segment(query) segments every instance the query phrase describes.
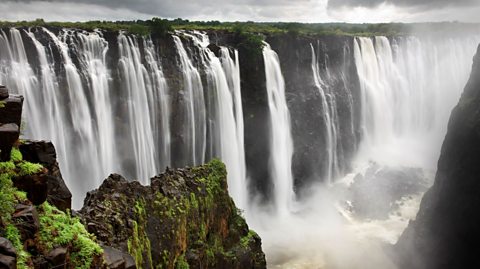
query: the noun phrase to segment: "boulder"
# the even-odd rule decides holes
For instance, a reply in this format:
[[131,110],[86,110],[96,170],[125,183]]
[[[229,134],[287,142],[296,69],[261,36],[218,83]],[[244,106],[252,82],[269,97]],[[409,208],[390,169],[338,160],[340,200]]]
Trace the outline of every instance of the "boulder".
[[16,251],[13,245],[8,239],[1,237],[0,238],[0,254],[3,254],[9,256],[15,257],[17,256]]
[[[51,204],[63,211],[71,208],[71,201],[72,195],[65,183],[61,174],[57,160],[56,153],[54,146],[51,142],[43,141],[24,141],[19,147],[19,149],[22,154],[24,160],[34,163],[38,163],[42,165],[47,169],[46,173],[42,175],[42,178],[37,178],[34,182],[38,183],[37,187],[44,189],[46,188],[46,200]],[[38,197],[38,202],[42,197],[40,189],[34,197]],[[33,183],[33,179],[29,181]],[[30,191],[24,190],[28,193]]]
[[28,239],[33,239],[35,235],[39,228],[39,217],[36,209],[33,205],[23,204],[18,204],[15,209],[15,211],[12,216],[12,220],[19,231],[21,236],[22,241],[26,241]]
[[103,255],[105,263],[109,269],[135,269],[136,267],[135,261],[132,256],[126,253],[114,248],[107,246],[102,246],[102,247],[104,251],[104,255]]
[[35,205],[40,205],[47,200],[48,191],[47,184],[48,178],[49,176],[43,173],[38,174],[29,175],[18,177],[13,178],[12,181],[15,187],[20,190],[27,192],[27,198]]
[[0,268],[11,269],[16,269],[16,258],[17,256],[15,248],[14,248],[12,243],[8,240],[6,238],[0,237]]
[[3,105],[0,109],[0,123],[13,123],[21,127],[21,123],[22,109],[24,99],[23,96],[10,94],[8,98],[2,100]]
[[1,254],[0,255],[0,268],[3,269],[15,269],[17,268],[16,263],[16,258],[14,257],[8,256]]
[[9,93],[7,88],[5,86],[1,85],[0,86],[0,100],[3,100],[9,97]]
[[50,251],[46,257],[47,260],[49,261],[53,268],[67,268],[67,264],[68,264],[67,260],[68,256],[68,251],[67,249],[62,247],[58,247]]
[[4,124],[0,123],[0,161],[5,162],[10,160],[10,154],[14,143],[18,140],[20,133],[19,126],[16,124],[12,123]]

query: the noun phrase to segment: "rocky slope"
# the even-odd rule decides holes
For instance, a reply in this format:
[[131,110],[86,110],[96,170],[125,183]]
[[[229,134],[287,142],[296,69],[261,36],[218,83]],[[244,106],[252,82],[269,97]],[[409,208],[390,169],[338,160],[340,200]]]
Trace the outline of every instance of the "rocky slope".
[[433,268],[437,269],[448,268],[480,268],[480,262],[478,258],[480,251],[478,244],[480,240],[480,216],[479,212],[480,204],[480,111],[480,46],[474,59],[471,76],[458,104],[452,112],[448,127],[448,131],[442,148],[434,185],[424,196],[416,220],[411,222],[395,246],[399,255],[400,268]]
[[119,175],[111,174],[98,189],[87,194],[84,206],[80,212],[89,230],[103,243],[129,253],[134,257],[138,268],[217,268],[265,268],[265,258],[261,248],[261,241],[257,234],[249,229],[227,192],[226,171],[224,164],[216,159],[208,164],[199,167],[171,170],[151,179],[151,186],[143,186],[136,182],[129,182]]

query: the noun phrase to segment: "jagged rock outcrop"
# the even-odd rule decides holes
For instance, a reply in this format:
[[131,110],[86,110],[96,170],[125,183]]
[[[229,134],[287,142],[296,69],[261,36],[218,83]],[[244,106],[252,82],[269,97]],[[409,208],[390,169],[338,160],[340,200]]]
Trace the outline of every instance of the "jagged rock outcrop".
[[135,259],[138,268],[217,268],[266,268],[265,257],[262,251],[260,239],[256,233],[250,230],[234,204],[233,200],[228,196],[225,165],[219,161],[215,160],[206,165],[192,168],[169,170],[162,174],[151,179],[151,186],[143,186],[137,182],[129,182],[119,175],[111,174],[97,190],[88,193],[84,205],[80,213],[87,228],[104,244],[130,253]]
[[47,141],[32,141],[28,140],[23,142],[19,145],[19,149],[22,154],[24,160],[34,163],[39,163],[46,169],[42,174],[38,175],[21,177],[14,181],[16,187],[24,190],[29,194],[38,199],[32,199],[29,197],[30,200],[35,203],[33,200],[38,200],[37,204],[41,204],[46,200],[51,204],[63,211],[71,208],[71,203],[72,195],[65,183],[61,174],[57,160],[55,148],[51,142]]
[[468,268],[480,268],[480,250],[479,245],[480,237],[480,131],[480,45],[473,63],[471,76],[459,102],[452,112],[448,127],[448,131],[443,144],[434,185],[424,196],[416,220],[411,222],[396,245],[396,250],[399,256],[398,262],[401,268],[424,269]]
[[10,152],[12,148],[14,142],[19,138],[20,132],[21,117],[22,111],[23,101],[23,97],[21,96],[9,94],[8,89],[4,86],[0,84],[0,134],[2,139],[0,139],[0,161],[8,161],[10,158]]

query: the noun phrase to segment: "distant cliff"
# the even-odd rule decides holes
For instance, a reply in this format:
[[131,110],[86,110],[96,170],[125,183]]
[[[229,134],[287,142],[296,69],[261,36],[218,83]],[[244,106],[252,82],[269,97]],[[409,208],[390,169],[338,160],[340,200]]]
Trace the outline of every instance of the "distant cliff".
[[400,268],[438,269],[457,268],[480,268],[480,250],[478,246],[480,241],[480,98],[480,45],[473,63],[471,75],[458,104],[452,112],[449,123],[446,137],[443,144],[434,185],[424,196],[416,220],[411,222],[395,246],[398,254]]

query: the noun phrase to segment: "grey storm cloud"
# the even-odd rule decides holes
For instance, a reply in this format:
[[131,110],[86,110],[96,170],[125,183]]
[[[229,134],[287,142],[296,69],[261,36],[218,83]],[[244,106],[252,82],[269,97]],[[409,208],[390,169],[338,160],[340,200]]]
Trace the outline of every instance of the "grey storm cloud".
[[435,9],[447,7],[452,6],[456,7],[475,6],[480,6],[480,0],[328,0],[328,8],[351,7],[364,7],[371,8],[376,7],[384,3],[393,5],[399,7],[413,8],[425,10],[430,9]]
[[134,0],[136,1],[128,0],[16,0],[11,2],[22,3],[49,2],[58,3],[72,3],[91,4],[116,9],[126,9],[146,14],[150,14],[165,17],[189,17],[198,15],[200,13],[203,15],[208,15],[208,13],[222,12],[229,13],[238,10],[257,12],[261,9],[270,8],[273,10],[278,10],[292,6],[305,5],[315,3],[317,0],[297,0],[293,1],[289,0]]

